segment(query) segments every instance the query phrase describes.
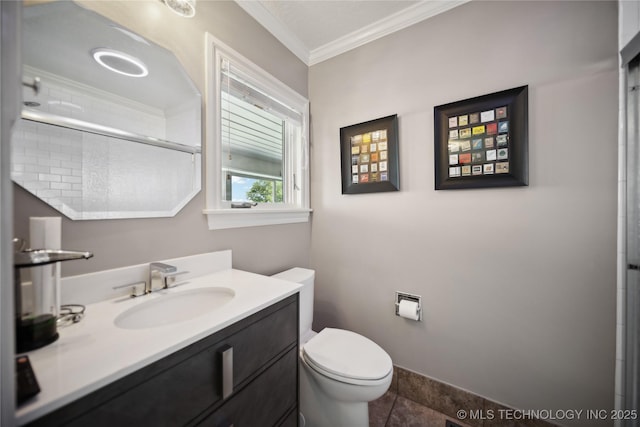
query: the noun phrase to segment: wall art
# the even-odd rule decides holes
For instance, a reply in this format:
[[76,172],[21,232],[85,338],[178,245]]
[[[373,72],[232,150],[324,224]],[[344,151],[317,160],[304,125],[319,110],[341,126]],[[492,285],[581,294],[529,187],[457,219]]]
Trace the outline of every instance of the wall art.
[[528,85],[434,107],[435,177],[435,190],[517,186],[528,186]]
[[351,194],[394,191],[399,191],[398,148],[398,120],[397,115],[389,116],[346,127],[340,128],[342,179],[342,194]]

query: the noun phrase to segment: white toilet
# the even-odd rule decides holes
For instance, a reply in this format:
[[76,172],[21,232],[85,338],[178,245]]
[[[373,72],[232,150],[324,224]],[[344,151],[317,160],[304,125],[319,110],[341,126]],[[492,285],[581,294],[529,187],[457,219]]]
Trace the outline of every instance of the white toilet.
[[326,328],[318,333],[312,331],[314,286],[315,271],[301,268],[294,268],[277,274],[272,277],[302,284],[299,303],[300,311],[300,339],[299,372],[301,427],[369,427],[368,402],[381,397],[388,389],[392,380],[393,368],[390,356],[374,342],[359,334],[342,329]]

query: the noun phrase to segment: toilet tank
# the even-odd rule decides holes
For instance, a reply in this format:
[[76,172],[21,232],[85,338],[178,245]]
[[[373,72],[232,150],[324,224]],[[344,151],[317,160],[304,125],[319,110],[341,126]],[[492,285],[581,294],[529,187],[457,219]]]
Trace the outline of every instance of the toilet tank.
[[304,337],[310,333],[312,328],[313,314],[314,286],[315,270],[296,267],[273,275],[274,278],[295,282],[301,284],[302,288],[300,289],[299,304],[300,332],[300,337]]

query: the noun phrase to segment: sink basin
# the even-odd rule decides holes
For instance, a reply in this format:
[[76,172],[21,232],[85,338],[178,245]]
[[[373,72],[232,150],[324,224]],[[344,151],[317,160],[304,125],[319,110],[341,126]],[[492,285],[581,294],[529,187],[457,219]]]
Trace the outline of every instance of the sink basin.
[[134,306],[117,316],[114,322],[117,327],[125,329],[142,329],[158,327],[195,318],[208,313],[227,304],[234,298],[235,293],[232,289],[224,287],[211,287],[182,291],[161,295],[144,303]]

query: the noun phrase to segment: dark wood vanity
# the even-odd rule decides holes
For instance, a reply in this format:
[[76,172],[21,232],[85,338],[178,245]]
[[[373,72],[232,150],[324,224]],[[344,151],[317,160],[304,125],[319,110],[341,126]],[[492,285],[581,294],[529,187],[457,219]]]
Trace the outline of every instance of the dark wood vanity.
[[[298,426],[298,294],[296,293],[185,348],[174,353],[34,421],[28,426],[89,426],[93,427],[140,426],[194,426],[237,427]],[[126,352],[127,348],[113,348],[114,352]]]

